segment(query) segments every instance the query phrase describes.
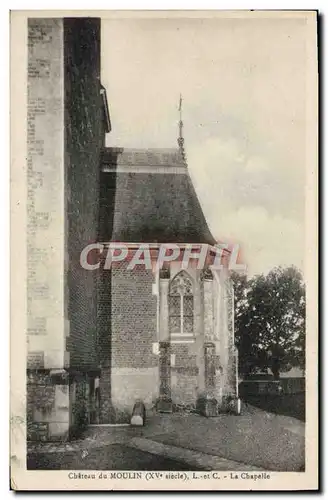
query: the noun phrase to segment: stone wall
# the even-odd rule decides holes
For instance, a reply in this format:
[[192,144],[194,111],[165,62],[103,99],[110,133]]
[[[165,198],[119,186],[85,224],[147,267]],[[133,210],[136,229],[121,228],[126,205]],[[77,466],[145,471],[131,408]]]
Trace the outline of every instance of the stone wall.
[[216,374],[215,372],[216,383],[215,396],[219,403],[219,407],[224,411],[231,406],[232,402],[236,402],[238,398],[238,352],[234,342],[234,295],[233,286],[227,269],[224,269],[218,273],[213,281],[213,287],[216,306],[214,318],[214,330],[215,332],[214,341],[216,357]]
[[66,277],[64,271],[64,234],[65,218],[63,201],[64,185],[64,124],[63,35],[63,20],[49,19],[28,19],[28,55],[27,169],[27,302],[28,368],[62,368],[68,364],[68,355],[65,351],[65,336],[67,332],[67,320],[64,303],[64,285]]
[[80,435],[87,425],[89,421],[89,395],[90,379],[87,374],[79,373],[70,373],[66,371],[46,370],[27,370],[27,439],[31,441],[64,441]]
[[27,375],[27,439],[34,441],[48,441],[65,440],[69,438],[70,417],[69,404],[69,379],[68,374],[64,371],[61,373],[53,374],[48,370],[28,370]]
[[198,378],[201,367],[199,364],[197,354],[198,348],[198,344],[195,342],[191,344],[171,344],[171,395],[173,403],[178,406],[189,406],[191,407],[196,405],[199,389]]

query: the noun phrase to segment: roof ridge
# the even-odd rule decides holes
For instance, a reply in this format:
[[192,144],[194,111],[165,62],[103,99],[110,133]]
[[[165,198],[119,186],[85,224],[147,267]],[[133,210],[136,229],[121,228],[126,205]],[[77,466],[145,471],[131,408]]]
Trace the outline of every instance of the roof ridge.
[[128,152],[130,151],[141,152],[153,151],[157,152],[162,151],[175,152],[179,153],[180,151],[179,147],[157,147],[143,148],[129,147],[111,146],[107,146],[103,148],[103,151]]

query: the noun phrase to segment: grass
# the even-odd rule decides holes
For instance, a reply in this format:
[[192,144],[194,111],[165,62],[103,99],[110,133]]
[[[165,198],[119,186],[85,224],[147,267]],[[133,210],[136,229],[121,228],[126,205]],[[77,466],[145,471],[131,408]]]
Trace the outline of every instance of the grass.
[[305,421],[305,393],[299,393],[295,394],[275,395],[244,395],[242,400],[256,407],[271,413],[293,417],[302,421]]

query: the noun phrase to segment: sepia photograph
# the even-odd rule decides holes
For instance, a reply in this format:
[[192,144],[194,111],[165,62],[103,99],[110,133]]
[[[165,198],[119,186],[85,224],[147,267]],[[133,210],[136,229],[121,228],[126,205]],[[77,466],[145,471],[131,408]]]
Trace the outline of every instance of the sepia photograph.
[[318,82],[317,11],[255,11],[16,11],[11,14],[12,247],[20,258],[11,271],[11,472],[13,489],[71,489],[237,490],[318,489],[317,314],[317,90]]

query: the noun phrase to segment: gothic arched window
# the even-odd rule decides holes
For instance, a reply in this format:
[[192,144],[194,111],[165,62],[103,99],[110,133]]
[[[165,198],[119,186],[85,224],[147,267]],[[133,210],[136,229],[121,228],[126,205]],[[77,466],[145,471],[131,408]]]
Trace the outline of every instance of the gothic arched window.
[[182,272],[175,276],[175,277],[171,282],[169,290],[169,329],[171,334],[188,334],[193,333],[194,302],[192,282],[186,272]]

